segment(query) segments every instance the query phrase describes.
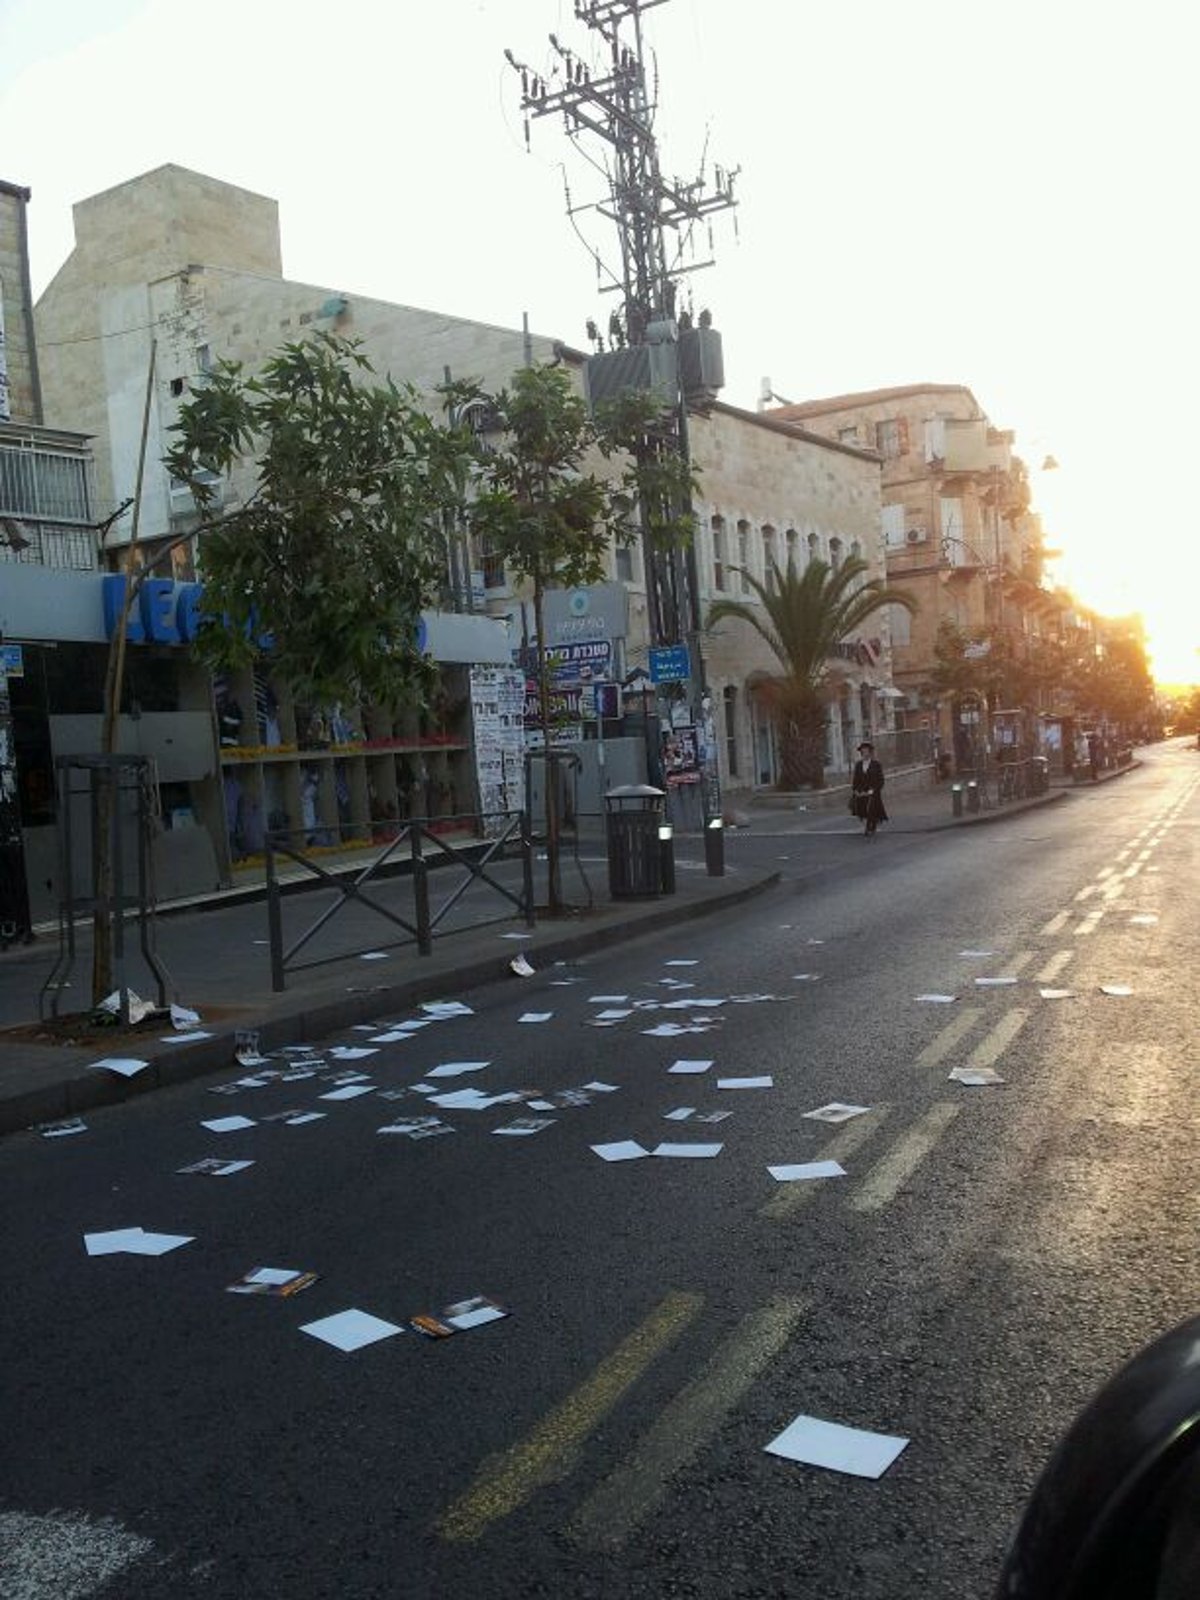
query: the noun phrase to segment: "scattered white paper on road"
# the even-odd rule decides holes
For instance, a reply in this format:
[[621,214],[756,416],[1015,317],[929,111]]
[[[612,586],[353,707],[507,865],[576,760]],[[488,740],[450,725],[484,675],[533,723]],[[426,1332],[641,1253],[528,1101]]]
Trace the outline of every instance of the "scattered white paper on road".
[[867,1113],[871,1108],[862,1106],[838,1102],[832,1102],[802,1115],[807,1119],[816,1120],[831,1124],[838,1124]]
[[643,1036],[656,1037],[676,1037],[694,1031],[690,1028],[680,1024],[671,1022],[659,1024],[651,1028],[642,1030]]
[[521,1102],[522,1096],[514,1092],[506,1092],[489,1095],[472,1088],[431,1095],[429,1102],[446,1109],[485,1110],[492,1105]]
[[661,1142],[650,1153],[655,1157],[710,1159],[719,1155],[724,1147],[722,1143],[683,1143]]
[[512,1122],[498,1127],[492,1130],[493,1134],[500,1135],[521,1137],[534,1135],[553,1125],[556,1119],[543,1117],[526,1117],[516,1119]]
[[793,974],[792,981],[805,982],[814,982],[819,980],[819,974],[814,972],[802,972]]
[[517,976],[525,978],[535,975],[535,969],[522,952],[517,954],[509,963],[510,970]]
[[407,1028],[396,1028],[380,1033],[371,1035],[370,1043],[380,1045],[403,1041],[411,1038],[413,1033]]
[[169,1008],[170,1018],[173,1026],[176,1030],[183,1031],[189,1030],[197,1026],[201,1022],[200,1014],[194,1010],[174,1003]]
[[1046,988],[1044,987],[1039,990],[1040,997],[1049,1000],[1055,1000],[1075,997],[1074,992],[1068,989],[1052,988]]
[[665,961],[665,965],[671,967],[691,967],[699,964],[698,959],[674,959]]
[[342,1061],[349,1061],[363,1059],[377,1053],[378,1049],[368,1046],[335,1046],[329,1052],[330,1058]]
[[173,1044],[198,1041],[214,1037],[211,1032],[202,1030],[185,1031],[159,1037],[161,1042],[168,1042]]
[[959,951],[960,957],[967,958],[989,958],[995,955],[996,951],[988,949],[964,949]]
[[313,1111],[309,1111],[287,1118],[287,1125],[292,1126],[302,1125],[326,1118],[327,1114]]
[[1140,914],[1134,915],[1129,918],[1130,923],[1134,925],[1153,925],[1158,923],[1159,917],[1155,914]]
[[909,1439],[855,1429],[802,1414],[765,1447],[766,1452],[787,1459],[863,1478],[879,1479],[907,1446]]
[[374,1084],[366,1084],[350,1083],[325,1093],[318,1097],[323,1100],[334,1101],[348,1100],[374,1091]]
[[446,1322],[459,1331],[465,1331],[507,1317],[510,1312],[485,1296],[476,1296],[446,1308],[442,1315]]
[[835,1160],[820,1160],[806,1163],[773,1165],[768,1167],[769,1174],[779,1182],[805,1181],[845,1175],[845,1169]]
[[454,1077],[483,1070],[491,1063],[487,1059],[478,1061],[458,1061],[444,1063],[432,1069],[426,1069],[425,1077],[432,1079]]
[[712,1059],[679,1059],[674,1062],[668,1071],[673,1074],[697,1074],[704,1073],[710,1070],[714,1063]]
[[529,1012],[523,1014],[517,1018],[517,1023],[528,1024],[539,1024],[547,1022],[552,1019],[554,1012]]
[[542,1099],[532,1099],[525,1102],[530,1110],[542,1112],[555,1110],[557,1108],[554,1102]]
[[193,1174],[220,1177],[233,1175],[254,1165],[255,1161],[246,1159],[238,1160],[225,1160],[218,1158],[208,1157],[176,1170],[182,1174]]
[[57,1138],[70,1136],[87,1131],[87,1125],[79,1117],[41,1124],[38,1130],[44,1138]]
[[981,987],[1015,986],[1019,980],[1014,976],[995,976],[993,977],[976,977],[974,981],[975,985]]
[[983,1086],[995,1086],[1004,1084],[1006,1080],[993,1069],[985,1067],[976,1068],[960,1067],[952,1070],[948,1077],[948,1081],[955,1081],[966,1086],[978,1087]]
[[593,1152],[609,1163],[642,1158],[650,1155],[649,1151],[632,1139],[589,1146]]
[[241,1115],[234,1115],[226,1117],[201,1121],[201,1126],[211,1131],[221,1133],[229,1132],[256,1126],[255,1120]]
[[369,951],[361,954],[359,959],[366,961],[375,961],[387,959],[387,952],[379,951]]
[[592,1020],[596,1022],[613,1022],[626,1019],[633,1014],[632,1009],[620,1008],[610,1008],[601,1012]]
[[195,1236],[149,1233],[140,1227],[85,1234],[84,1239],[87,1255],[93,1256],[116,1253],[125,1253],[158,1256],[192,1241]]
[[627,994],[597,994],[589,997],[588,1004],[623,1005],[629,1000]]
[[473,1015],[473,1008],[461,1002],[455,1001],[423,1002],[420,1009],[433,1018],[438,1019],[460,1016]]
[[685,1121],[691,1118],[697,1108],[684,1106],[664,1114],[664,1120]]
[[1130,986],[1118,984],[1100,984],[1100,992],[1110,997],[1127,997],[1133,995],[1134,991]]
[[617,1092],[618,1086],[601,1081],[593,1080],[583,1085],[583,1089],[598,1093],[604,1093]]
[[133,1058],[104,1058],[88,1064],[88,1070],[97,1069],[103,1069],[124,1077],[132,1077],[147,1067],[149,1063],[144,1060]]
[[938,993],[924,993],[913,997],[917,1003],[945,1004],[954,1003],[957,999],[957,995]]
[[533,933],[529,931],[510,931],[499,935],[500,938],[508,940],[525,940],[533,937]]
[[357,1309],[350,1309],[301,1326],[301,1331],[344,1352],[351,1352],[403,1332],[404,1328]]
[[717,1079],[717,1088],[723,1090],[733,1090],[763,1088],[773,1088],[773,1077],[769,1075],[756,1076],[721,1078]]

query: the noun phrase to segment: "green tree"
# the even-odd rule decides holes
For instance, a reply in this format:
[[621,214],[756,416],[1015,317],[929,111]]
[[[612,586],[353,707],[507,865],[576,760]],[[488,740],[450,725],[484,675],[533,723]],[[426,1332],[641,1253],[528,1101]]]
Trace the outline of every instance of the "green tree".
[[[370,381],[374,370],[356,342],[320,332],[308,342],[284,345],[258,375],[247,375],[239,363],[222,363],[181,408],[164,464],[175,479],[190,487],[197,512],[193,526],[128,573],[126,613],[142,585],[177,547],[196,541],[207,614],[196,639],[196,655],[217,672],[266,661],[299,697],[318,704],[366,697],[385,705],[426,704],[435,671],[418,647],[419,614],[437,590],[447,510],[461,503],[476,449],[469,428],[438,423],[411,388]],[[92,985],[94,1005],[113,991],[111,918],[96,916]],[[122,688],[123,630],[117,629],[107,685],[102,749],[113,753]],[[102,791],[95,869],[99,896],[111,894],[110,791]],[[225,510],[217,485],[236,465],[253,457],[255,484],[241,504]]]
[[[441,580],[446,510],[461,502],[476,447],[466,425],[449,426],[429,414],[415,389],[369,380],[374,370],[356,342],[319,332],[311,341],[285,345],[257,376],[247,376],[239,363],[223,363],[182,408],[165,462],[173,476],[190,486],[198,512],[197,538],[208,615],[198,635],[198,653],[216,671],[234,670],[264,657],[300,699],[318,704],[366,697],[384,705],[426,702],[434,671],[418,646],[419,617]],[[257,481],[243,505],[224,513],[214,481],[252,455]]]
[[825,704],[822,690],[835,648],[881,608],[895,603],[911,613],[917,608],[911,596],[878,578],[866,578],[868,563],[852,556],[835,569],[822,560],[812,560],[800,573],[792,560],[784,573],[772,562],[764,583],[746,571],[742,575],[761,604],[721,598],[708,609],[708,629],[726,620],[744,620],[762,637],[782,669],[764,684],[780,737],[780,787],[791,791],[803,785],[819,788],[824,782]]
[[[538,652],[536,672],[542,737],[548,752],[554,737],[550,665],[545,648],[544,602],[547,589],[590,584],[606,576],[606,555],[610,544],[627,545],[636,539],[639,508],[645,507],[647,523],[656,537],[683,538],[691,531],[686,509],[692,479],[682,459],[655,440],[656,403],[648,396],[632,394],[594,417],[563,367],[543,364],[518,370],[509,387],[490,399],[501,444],[482,458],[481,486],[469,510],[471,525],[487,551],[502,559],[514,579],[531,587]],[[546,791],[548,902],[551,915],[562,911],[559,853],[560,822],[557,789],[548,768]],[[585,468],[592,451],[607,459],[621,457],[621,468],[604,477]]]

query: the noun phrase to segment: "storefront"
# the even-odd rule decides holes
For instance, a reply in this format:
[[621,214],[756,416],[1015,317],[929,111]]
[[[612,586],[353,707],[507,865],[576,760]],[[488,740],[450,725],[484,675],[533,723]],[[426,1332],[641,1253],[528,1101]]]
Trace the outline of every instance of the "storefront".
[[[199,604],[198,586],[157,580],[144,586],[129,633],[118,740],[119,751],[153,759],[158,823],[153,853],[159,900],[211,893],[258,871],[266,827],[283,829],[305,850],[350,848],[383,840],[410,816],[444,817],[479,810],[480,770],[492,768],[486,739],[476,739],[471,674],[475,665],[503,674],[511,669],[506,630],[486,617],[425,614],[425,649],[443,668],[428,710],[387,716],[373,708],[301,707],[268,674],[247,672],[215,684],[189,650]],[[10,647],[8,684],[25,864],[33,922],[46,921],[57,913],[56,758],[98,751],[100,743],[108,643],[120,601],[120,579],[6,563],[0,574],[0,637]],[[506,792],[514,793],[521,764],[510,752],[505,763]],[[74,840],[82,876],[88,872],[88,839]]]

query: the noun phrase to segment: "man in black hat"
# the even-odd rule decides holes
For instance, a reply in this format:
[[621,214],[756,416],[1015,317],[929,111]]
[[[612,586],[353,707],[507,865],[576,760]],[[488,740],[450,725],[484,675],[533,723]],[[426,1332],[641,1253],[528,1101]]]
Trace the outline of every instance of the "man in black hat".
[[875,757],[873,743],[864,740],[857,748],[859,757],[854,766],[852,777],[852,799],[854,814],[864,821],[864,836],[873,836],[879,823],[889,819],[881,798],[885,780],[882,765]]

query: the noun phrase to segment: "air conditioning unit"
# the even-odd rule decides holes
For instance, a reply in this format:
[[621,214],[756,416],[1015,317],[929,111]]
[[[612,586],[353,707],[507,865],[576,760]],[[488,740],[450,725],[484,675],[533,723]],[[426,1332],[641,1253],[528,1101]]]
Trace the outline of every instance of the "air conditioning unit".
[[927,536],[925,530],[918,528],[912,528],[906,531],[906,542],[911,545],[919,544],[926,542]]

